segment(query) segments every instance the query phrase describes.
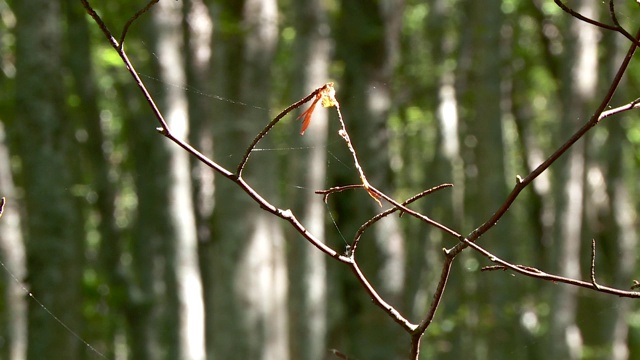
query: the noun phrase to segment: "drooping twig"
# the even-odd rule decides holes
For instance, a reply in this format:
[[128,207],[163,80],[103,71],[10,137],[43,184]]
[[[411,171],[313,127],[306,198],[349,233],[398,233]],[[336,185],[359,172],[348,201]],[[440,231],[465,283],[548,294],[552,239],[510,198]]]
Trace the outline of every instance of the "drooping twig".
[[351,142],[350,138],[346,129],[346,126],[341,113],[339,103],[336,103],[336,108],[341,126],[341,128],[339,131],[339,135],[344,139],[351,154],[356,168],[358,172],[364,188],[375,201],[381,206],[382,206],[378,195],[370,190],[371,187],[358,160],[356,152]]

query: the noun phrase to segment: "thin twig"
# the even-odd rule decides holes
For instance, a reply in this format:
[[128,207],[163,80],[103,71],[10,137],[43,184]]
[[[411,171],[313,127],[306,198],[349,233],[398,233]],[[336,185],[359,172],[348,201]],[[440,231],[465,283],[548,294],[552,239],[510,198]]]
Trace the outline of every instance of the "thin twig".
[[446,249],[442,249],[445,255],[445,259],[443,264],[439,282],[434,293],[433,300],[430,306],[426,316],[421,322],[415,330],[414,334],[418,334],[421,336],[428,327],[432,322],[440,303],[444,293],[449,276],[452,264],[456,254],[449,253]]
[[457,239],[462,236],[455,231],[431,219],[427,216],[417,212],[399,203],[390,197],[374,187],[370,185],[370,191],[377,195],[397,208],[402,211],[421,220],[426,223],[439,229],[443,231],[449,235]]
[[596,290],[600,290],[600,286],[597,284],[595,276],[595,268],[596,248],[596,244],[595,239],[592,239],[591,263],[590,270],[591,282],[593,286]]
[[594,284],[590,282],[549,274],[540,270],[510,263],[501,259],[483,248],[477,244],[462,237],[461,241],[486,257],[492,262],[502,265],[518,273],[531,277],[549,281],[568,284],[574,286],[581,287],[604,293],[610,294],[622,297],[635,298],[640,298],[640,292],[632,291],[627,291],[600,285],[594,288]]
[[280,113],[262,129],[262,130],[253,140],[247,149],[243,157],[239,163],[236,170],[236,176],[241,177],[244,168],[251,154],[255,147],[261,139],[265,137],[270,130],[285,116],[290,112],[299,107],[305,103],[309,101],[317,95],[326,85],[316,89],[304,98],[296,102],[285,109]]
[[357,262],[352,261],[349,265],[358,280],[363,286],[368,293],[374,303],[385,311],[385,313],[389,316],[404,329],[410,333],[414,333],[419,326],[412,323],[405,318],[392,306],[385,301],[377,292],[369,282],[358,266]]
[[2,217],[4,209],[4,204],[5,206],[6,201],[5,197],[1,197],[3,198],[0,198],[0,218]]
[[351,185],[347,185],[332,187],[328,189],[322,190],[316,190],[315,192],[316,194],[325,195],[323,196],[323,200],[326,204],[328,202],[328,198],[330,194],[336,193],[348,190],[363,188],[364,186],[361,184],[355,184]]
[[375,201],[381,206],[383,206],[375,192],[370,191],[371,185],[370,185],[358,160],[356,152],[353,146],[347,131],[345,123],[341,112],[339,103],[336,102],[335,106],[338,114],[339,121],[341,125],[341,129],[339,130],[339,134],[345,141],[354,161],[354,165],[358,172],[364,188]]
[[158,0],[150,0],[150,1],[145,7],[141,9],[129,19],[123,28],[119,43],[119,49],[122,49],[123,44],[129,28],[135,20],[139,18],[140,16],[146,12],[153,6],[160,1]]
[[350,357],[336,349],[331,349],[328,351],[340,359],[349,360],[357,360],[354,358]]
[[[351,251],[355,253],[361,237],[364,232],[371,226],[383,218],[397,211],[400,211],[402,216],[403,211],[397,207],[393,207],[386,210],[376,215],[362,225],[360,227],[356,233],[354,240],[351,246]],[[403,206],[406,206],[438,190],[449,187],[454,186],[451,184],[442,184],[435,187],[425,190],[420,193],[413,196],[402,203]]]
[[596,20],[591,19],[581,14],[570,8],[566,5],[560,0],[554,0],[557,6],[558,6],[564,11],[577,19],[585,22],[600,28],[620,33],[637,46],[640,46],[640,42],[637,38],[635,38],[621,26],[619,24],[613,10],[613,5],[611,0],[610,3],[610,14],[613,20],[616,25],[611,25],[600,22]]

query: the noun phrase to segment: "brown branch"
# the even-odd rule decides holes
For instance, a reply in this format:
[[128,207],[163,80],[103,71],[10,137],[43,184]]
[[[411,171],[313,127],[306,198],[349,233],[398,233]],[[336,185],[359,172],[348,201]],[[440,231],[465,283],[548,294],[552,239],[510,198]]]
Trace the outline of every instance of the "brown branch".
[[[549,274],[541,270],[525,266],[517,265],[513,264],[501,259],[483,248],[477,244],[464,238],[459,239],[468,246],[472,248],[486,257],[492,262],[521,274],[531,277],[545,280],[557,283],[563,283],[592,290],[603,293],[615,295],[621,297],[636,298],[640,298],[640,292],[632,291],[627,291],[601,285],[595,284],[595,274],[593,274],[592,281],[590,282]],[[491,269],[496,269],[495,267]],[[592,272],[594,271],[592,267]]]
[[394,307],[389,304],[380,296],[369,282],[366,277],[361,271],[355,260],[349,263],[350,268],[358,280],[365,289],[371,298],[374,304],[381,308],[389,316],[404,329],[409,333],[413,333],[418,327],[418,325],[413,324],[401,315]]
[[336,193],[348,190],[356,189],[365,187],[361,184],[356,184],[352,185],[347,185],[332,187],[328,189],[324,190],[316,190],[315,192],[316,194],[325,195],[323,196],[323,200],[326,204],[328,202],[328,198],[330,194]]
[[136,19],[140,16],[146,12],[157,3],[160,1],[158,0],[150,0],[150,1],[145,7],[141,9],[129,19],[125,25],[124,25],[122,33],[120,39],[119,43],[120,41],[119,49],[122,49],[122,47],[124,43],[125,38],[129,28]]
[[[351,251],[355,253],[360,239],[362,235],[367,229],[378,221],[387,216],[397,211],[401,211],[400,216],[405,212],[396,207],[392,207],[378,214],[366,222],[362,225],[360,227],[356,233],[354,240],[351,246]],[[403,206],[406,206],[438,190],[449,187],[453,187],[453,184],[442,184],[435,187],[426,190],[420,193],[413,196],[402,203]]]
[[0,218],[2,217],[4,209],[4,204],[5,206],[6,201],[5,197],[1,197],[3,198],[0,198]]
[[411,338],[411,346],[410,359],[419,359],[420,343],[421,338],[428,327],[432,322],[443,296],[450,273],[451,268],[453,261],[457,254],[454,254],[444,249],[445,259],[443,264],[439,282],[434,293],[433,300],[425,317],[413,332]]
[[640,41],[635,36],[635,38],[621,26],[618,22],[614,9],[612,0],[609,1],[610,15],[615,25],[611,25],[600,22],[596,20],[591,19],[585,16],[570,8],[566,5],[560,0],[554,0],[557,6],[570,15],[577,19],[600,28],[620,33],[637,46],[640,46]]
[[449,235],[455,238],[459,238],[461,236],[457,232],[431,219],[427,216],[410,209],[403,205],[399,203],[390,197],[374,187],[370,185],[370,192],[372,192],[391,204],[403,212],[415,217],[430,225],[435,227],[443,231]]
[[251,153],[260,140],[265,137],[270,130],[285,116],[290,112],[295,109],[314,98],[320,91],[324,89],[326,85],[325,85],[316,89],[304,98],[291,105],[284,110],[280,113],[271,121],[263,129],[253,140],[247,149],[243,157],[239,163],[236,170],[236,176],[241,177],[243,171],[249,158]]

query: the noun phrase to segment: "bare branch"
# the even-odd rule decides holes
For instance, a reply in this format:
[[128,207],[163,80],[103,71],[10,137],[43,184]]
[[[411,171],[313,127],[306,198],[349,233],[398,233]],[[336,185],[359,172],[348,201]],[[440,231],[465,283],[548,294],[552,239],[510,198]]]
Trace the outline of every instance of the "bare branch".
[[611,25],[600,22],[589,18],[579,13],[565,5],[561,0],[554,0],[557,6],[558,6],[564,11],[577,19],[585,22],[600,28],[617,32],[623,35],[630,41],[637,46],[640,46],[640,42],[638,38],[633,36],[622,27],[619,23],[615,14],[613,0],[610,0],[609,3],[610,15],[615,25]]
[[3,198],[0,198],[0,217],[1,219],[4,210],[4,206],[6,202],[6,201],[5,197],[1,197]]
[[[353,241],[351,249],[355,253],[361,237],[364,232],[368,228],[381,219],[397,211],[400,211],[400,217],[404,212],[396,207],[388,209],[383,212],[378,214],[371,219],[364,223],[357,231]],[[421,198],[438,190],[448,187],[452,187],[452,184],[442,184],[437,186],[430,189],[424,191],[410,198],[401,204],[406,206],[416,201]]]
[[385,312],[389,316],[404,329],[409,333],[413,333],[418,327],[418,326],[405,319],[396,309],[385,301],[376,291],[364,275],[355,261],[352,261],[349,265],[358,280],[363,286],[373,301],[378,307],[382,308]]
[[370,191],[378,195],[383,199],[404,212],[421,220],[426,223],[435,227],[443,231],[453,237],[458,238],[462,236],[455,231],[449,228],[444,225],[437,222],[422,214],[410,209],[403,205],[399,203],[387,195],[370,185]]
[[316,190],[315,193],[318,194],[325,195],[323,196],[323,200],[326,204],[328,202],[328,198],[330,194],[336,193],[348,190],[363,188],[364,186],[361,184],[353,184],[355,185],[350,185],[338,186],[334,187],[324,190]]
[[271,121],[263,129],[254,139],[247,149],[243,157],[237,167],[236,172],[236,177],[241,177],[243,169],[244,169],[251,153],[260,140],[265,137],[270,130],[285,116],[290,112],[295,109],[299,107],[305,103],[309,101],[319,93],[323,89],[328,85],[325,85],[316,89],[304,98],[291,105],[284,110],[280,113]]
[[600,285],[594,286],[594,283],[560,276],[547,273],[538,269],[519,265],[512,264],[501,259],[483,248],[477,244],[461,237],[461,241],[486,257],[491,261],[512,270],[516,272],[530,277],[537,278],[553,282],[569,284],[569,285],[581,287],[604,293],[610,294],[622,297],[635,298],[640,298],[640,292],[632,291],[627,291]]
[[129,28],[136,19],[140,16],[146,12],[160,0],[150,0],[150,1],[145,7],[141,9],[129,19],[125,25],[124,25],[122,33],[120,39],[120,43],[119,47],[121,50],[124,43],[125,38]]

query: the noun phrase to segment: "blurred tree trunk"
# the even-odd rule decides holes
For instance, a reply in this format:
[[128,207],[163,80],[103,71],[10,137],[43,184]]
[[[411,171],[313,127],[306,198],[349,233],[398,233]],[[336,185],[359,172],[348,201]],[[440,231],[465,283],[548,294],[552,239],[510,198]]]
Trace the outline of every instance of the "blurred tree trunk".
[[[634,152],[628,141],[626,125],[622,118],[617,117],[603,122],[596,127],[588,145],[588,151],[591,164],[587,178],[589,187],[586,200],[587,226],[592,233],[597,245],[595,276],[598,283],[606,283],[621,289],[628,288],[632,282],[636,267],[637,229],[637,213],[633,201],[636,197],[637,189],[635,182],[638,174],[634,162]],[[580,300],[587,303],[583,308],[582,314],[607,308],[612,309],[606,315],[585,323],[583,327],[586,339],[590,334],[593,343],[609,352],[614,360],[630,359],[628,315],[632,310],[633,300],[624,298],[616,299],[596,297],[587,297]],[[601,46],[604,53],[609,54],[603,61],[603,83],[609,83],[617,71],[629,45],[627,40],[612,34],[603,34]],[[627,97],[631,90],[627,82],[623,82],[618,89],[612,104],[628,101]],[[582,250],[583,264],[589,259]],[[606,142],[601,142],[606,136]]]
[[[288,256],[290,287],[289,300],[291,359],[319,360],[326,356],[327,316],[327,289],[326,256],[295,233],[288,241]],[[291,146],[308,149],[308,151],[297,151],[288,161],[292,174],[293,184],[300,184],[305,190],[294,189],[289,197],[308,231],[320,239],[325,239],[325,205],[314,190],[326,188],[326,152],[329,111],[319,107],[314,111],[313,120],[303,137],[299,135],[299,123],[291,126],[287,136],[293,139]],[[331,48],[330,29],[327,17],[326,3],[320,0],[293,3],[296,34],[294,49],[295,73],[294,98],[300,98],[328,81],[328,72]]]
[[8,270],[3,273],[0,288],[2,292],[2,298],[1,302],[4,306],[0,320],[1,325],[0,332],[5,341],[0,352],[0,358],[5,358],[9,360],[21,360],[25,358],[27,347],[27,304],[24,289],[16,280],[21,281],[25,280],[26,270],[25,247],[21,226],[21,219],[17,204],[18,198],[11,170],[10,155],[3,122],[0,120],[0,198],[5,197],[6,201],[0,221],[0,260]]
[[[284,238],[281,223],[255,205],[252,200],[227,179],[217,176],[215,180],[215,206],[212,218],[212,243],[202,250],[209,252],[213,260],[207,272],[214,282],[208,310],[213,312],[212,356],[216,358],[259,359],[289,359],[287,307],[287,270]],[[236,102],[215,102],[214,151],[222,163],[233,171],[253,138],[271,120],[268,110],[272,82],[271,71],[278,38],[278,14],[275,0],[249,0],[242,2],[228,0],[214,8],[214,18],[219,20],[219,32],[213,34],[217,37],[214,82],[214,93]],[[275,158],[268,152],[254,152],[243,174],[244,179],[269,201],[278,204],[278,176]],[[273,140],[268,136],[260,144],[260,148],[269,148]]]
[[46,311],[34,301],[29,302],[27,355],[29,359],[42,359],[56,357],[71,359],[79,358],[83,350],[83,344],[52,317],[51,312],[67,327],[81,334],[82,324],[82,312],[77,310],[81,302],[81,276],[83,253],[83,224],[70,191],[74,182],[67,157],[73,150],[73,127],[66,124],[63,112],[63,99],[64,89],[61,75],[62,29],[60,1],[36,0],[30,2],[17,2],[15,6],[17,22],[21,25],[16,28],[16,105],[16,123],[11,136],[15,138],[16,150],[22,161],[22,185],[25,196],[28,279],[29,289],[51,313]]
[[[503,137],[503,95],[501,90],[505,73],[503,66],[504,43],[501,32],[504,22],[500,0],[490,0],[470,3],[465,12],[465,20],[461,21],[462,46],[458,82],[463,109],[461,126],[464,130],[465,192],[465,225],[474,229],[489,218],[499,207],[506,197],[508,190],[505,180],[505,169],[504,156],[506,149]],[[476,358],[497,358],[501,352],[512,350],[504,348],[513,335],[512,320],[505,316],[505,305],[512,301],[513,293],[508,291],[504,277],[494,273],[493,276],[460,276],[461,296],[466,296],[466,302],[470,312],[466,319],[470,332],[461,337],[461,346],[455,346],[460,357],[466,350],[474,353]],[[504,243],[488,248],[499,256],[510,260],[512,246],[504,242],[509,238],[508,221],[502,221],[491,230],[490,239],[481,239],[480,243]],[[469,273],[469,260],[460,260],[458,269],[464,273]],[[462,256],[475,256],[469,253]]]
[[[368,180],[375,187],[394,197],[394,185],[390,164],[388,144],[390,134],[387,125],[392,103],[391,82],[399,55],[399,35],[404,5],[404,1],[376,1],[375,6],[369,1],[342,1],[336,32],[337,55],[345,64],[342,81],[338,84],[337,95],[352,142]],[[341,281],[342,323],[336,325],[336,343],[330,345],[350,356],[366,359],[392,359],[406,357],[408,339],[401,329],[372,304],[351,273],[343,272]],[[356,257],[363,271],[382,296],[394,306],[402,306],[405,281],[405,242],[397,217],[386,217],[364,235]],[[359,226],[382,209],[363,191],[351,191],[334,195],[332,199],[336,204],[339,229],[349,243]],[[334,141],[336,148],[331,150],[347,165],[332,169],[332,186],[359,183],[359,178],[343,140]],[[337,125],[332,125],[329,136],[336,138]],[[341,244],[340,238],[334,243]]]
[[[155,128],[158,124],[147,121],[153,116],[141,97],[138,89],[132,86],[124,86],[118,90],[122,102],[129,110],[123,120],[124,132],[129,150],[129,160],[127,170],[131,172],[137,203],[131,225],[130,244],[131,258],[127,304],[125,311],[128,328],[128,340],[132,359],[177,359],[179,346],[177,308],[170,308],[170,301],[168,297],[177,295],[167,293],[167,281],[170,265],[166,254],[172,248],[169,244],[175,240],[175,233],[169,211],[170,178],[167,174],[170,156],[166,140],[159,136]],[[139,23],[142,41],[156,45],[158,29],[154,25],[150,16]],[[139,72],[156,74],[160,72],[157,67],[147,64],[136,66]],[[165,110],[164,97],[158,97],[158,105]],[[135,33],[131,33],[127,38],[129,42],[133,41]]]
[[[555,179],[557,188],[557,215],[555,247],[557,269],[556,273],[571,278],[581,278],[583,272],[580,265],[581,246],[589,247],[588,240],[582,238],[584,193],[585,161],[585,138],[575,144],[554,166],[557,175]],[[597,60],[598,30],[592,26],[571,18],[566,37],[565,65],[562,90],[563,111],[558,126],[558,132],[561,136],[558,144],[564,141],[586,121],[590,113],[589,104],[594,98],[597,82]],[[582,357],[582,336],[576,322],[578,287],[562,286],[554,290],[551,312],[551,320],[549,338],[550,345],[549,350],[552,359],[576,359]],[[584,15],[590,17],[596,13],[595,3],[588,1],[582,1],[574,6],[575,10]]]
[[[213,159],[213,135],[212,124],[216,120],[212,110],[212,97],[204,95],[212,93],[211,79],[213,18],[202,0],[189,0],[183,7],[183,27],[186,49],[186,75],[188,88],[197,90],[187,92],[189,111],[189,142],[201,152]],[[209,227],[214,206],[214,171],[192,156],[191,161],[191,167],[194,205],[198,244],[198,251],[205,309],[204,316],[206,353],[210,354],[213,350],[214,345],[211,340],[214,330],[212,326],[215,315],[208,306],[211,302],[212,293],[215,276],[211,276],[208,270],[214,260],[205,249],[207,244],[211,242],[211,232]]]
[[[153,125],[143,120],[152,116],[138,98],[140,93],[134,88],[123,88],[119,91],[123,101],[131,110],[123,120],[129,148],[130,168],[136,192],[137,204],[131,227],[131,263],[127,303],[125,310],[128,328],[128,338],[131,358],[144,360],[149,359],[162,359],[165,351],[163,341],[160,337],[163,331],[173,331],[177,329],[177,324],[166,330],[160,321],[166,295],[163,274],[165,270],[162,246],[165,241],[171,241],[172,230],[166,209],[166,199],[164,195],[168,190],[166,171],[167,157],[166,150]],[[178,338],[174,331],[173,340]],[[140,65],[138,71],[144,71]]]
[[[169,338],[169,357],[176,359],[204,359],[204,310],[201,279],[198,263],[196,227],[192,194],[189,159],[190,155],[181,148],[168,141],[163,141],[168,157],[169,172],[166,205],[173,237],[166,239],[163,250],[167,267],[165,275],[168,302],[166,312],[165,329],[175,327],[177,339]],[[160,2],[153,13],[157,32],[157,41],[156,45],[160,69],[160,77],[164,84],[186,84],[182,22],[182,2]],[[178,138],[187,140],[189,131],[188,106],[184,86],[170,86],[165,88],[160,103],[164,110],[165,118],[174,135]]]
[[[66,40],[70,45],[66,47],[65,61],[68,65],[75,92],[80,99],[81,106],[77,106],[69,117],[86,136],[79,145],[83,168],[81,170],[82,181],[96,194],[94,206],[99,218],[97,229],[100,236],[99,262],[97,269],[108,287],[108,291],[103,291],[101,300],[104,325],[100,326],[102,342],[98,348],[106,357],[114,358],[113,351],[118,324],[122,321],[120,311],[122,310],[125,289],[120,262],[123,246],[121,237],[115,222],[115,172],[111,171],[108,151],[113,148],[112,139],[107,139],[104,134],[99,112],[95,73],[92,58],[88,24],[85,11],[76,1],[65,0],[65,8],[67,23]],[[92,345],[98,346],[97,342]]]

